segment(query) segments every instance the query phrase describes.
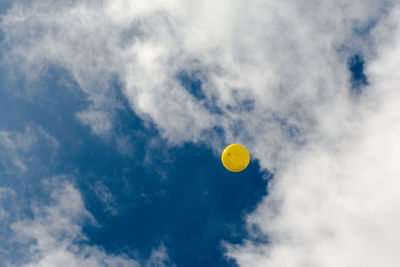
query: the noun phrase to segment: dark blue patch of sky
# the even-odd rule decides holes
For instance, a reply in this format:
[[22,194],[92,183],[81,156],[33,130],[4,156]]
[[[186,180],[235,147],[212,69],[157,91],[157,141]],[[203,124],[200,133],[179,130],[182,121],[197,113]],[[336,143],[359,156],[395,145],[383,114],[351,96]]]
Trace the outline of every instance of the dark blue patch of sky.
[[177,76],[177,78],[180,82],[182,87],[196,100],[203,104],[203,105],[210,113],[223,115],[223,111],[216,105],[217,98],[214,94],[208,95],[205,94],[202,87],[203,83],[200,77],[202,76],[200,71],[191,72],[181,71]]
[[369,84],[366,76],[364,73],[364,64],[365,64],[364,60],[362,56],[358,54],[355,54],[348,59],[348,66],[351,73],[351,84],[352,92],[357,95],[361,94],[362,92],[362,87]]

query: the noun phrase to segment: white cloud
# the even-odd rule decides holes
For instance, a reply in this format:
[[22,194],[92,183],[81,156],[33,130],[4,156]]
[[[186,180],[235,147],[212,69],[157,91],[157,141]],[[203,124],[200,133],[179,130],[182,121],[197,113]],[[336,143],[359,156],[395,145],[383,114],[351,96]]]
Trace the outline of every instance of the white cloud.
[[[45,1],[28,6],[16,5],[2,17],[1,25],[9,49],[4,62],[10,66],[14,64],[31,74],[50,62],[65,66],[93,103],[91,109],[77,116],[98,135],[112,131],[112,112],[118,105],[112,92],[108,90],[111,77],[117,75],[123,85],[124,93],[135,112],[143,118],[152,120],[161,132],[172,144],[206,139],[202,132],[215,126],[224,127],[227,142],[241,142],[247,146],[263,167],[275,171],[274,180],[269,187],[270,194],[248,218],[249,225],[255,224],[267,235],[269,243],[263,245],[249,241],[239,246],[229,246],[228,255],[244,266],[396,266],[400,238],[397,226],[399,222],[397,193],[399,172],[397,139],[400,129],[397,124],[399,96],[396,91],[399,83],[399,12],[395,1],[257,1],[152,1],[144,3],[140,1],[109,0],[102,3],[67,1]],[[358,99],[351,98],[347,57],[360,52],[366,59],[369,85]],[[206,100],[197,100],[184,89],[176,77],[182,72],[198,73]],[[371,36],[355,33],[369,27],[377,22]],[[211,102],[222,112],[213,112],[203,102]],[[215,149],[219,150],[224,144],[210,140]],[[388,10],[393,13],[385,19]],[[250,107],[243,108],[245,101]]]
[[10,215],[6,208],[4,207],[6,202],[8,198],[12,197],[16,194],[15,193],[12,189],[3,187],[0,187],[0,221],[4,222],[9,216]]
[[77,114],[77,116],[82,123],[91,127],[93,133],[99,136],[106,138],[108,138],[110,133],[112,129],[112,120],[109,113],[103,111],[87,110],[89,111],[84,111]]
[[72,185],[66,181],[57,181],[55,177],[53,180],[48,180],[47,185],[52,189],[51,194],[52,204],[45,206],[38,204],[32,205],[34,213],[33,218],[17,221],[12,224],[12,228],[17,235],[16,241],[22,243],[27,243],[29,250],[24,253],[25,258],[21,261],[10,265],[11,266],[41,267],[56,266],[140,266],[137,262],[127,256],[122,254],[118,255],[108,254],[100,247],[88,244],[85,236],[82,231],[84,221],[93,221],[94,219],[84,206],[82,198],[78,190]]
[[167,253],[165,245],[161,244],[157,249],[153,249],[151,254],[150,257],[146,263],[146,267],[153,267],[166,266],[170,266],[175,267],[176,265],[171,263],[171,262]]
[[[210,1],[154,1],[144,4],[139,1],[124,1],[120,0],[94,4],[90,1],[78,2],[72,1],[35,3],[30,6],[16,5],[4,16],[1,25],[6,37],[9,52],[4,61],[13,64],[20,61],[25,63],[20,67],[30,74],[51,62],[66,67],[93,103],[89,110],[78,115],[82,122],[91,126],[94,133],[103,136],[113,130],[112,114],[118,104],[109,85],[110,79],[116,74],[123,85],[124,92],[135,112],[143,118],[153,120],[163,135],[173,144],[204,139],[203,131],[217,125],[224,127],[228,141],[240,141],[250,147],[267,168],[275,168],[303,143],[307,142],[315,129],[319,113],[335,104],[346,101],[348,76],[345,56],[339,55],[336,50],[348,40],[353,40],[353,27],[364,27],[377,16],[384,3],[377,5],[374,1],[349,3],[343,1],[302,4],[292,1],[285,3],[278,1],[221,1],[217,4]],[[206,101],[212,101],[224,114],[214,113],[204,106],[204,101],[198,101],[182,87],[177,77],[182,72],[199,72]],[[254,104],[251,112],[240,110],[243,100]],[[349,43],[350,49],[355,49],[354,44]],[[239,127],[243,128],[239,132],[234,129]],[[288,131],[297,132],[295,136]]]
[[322,128],[326,140],[315,140],[301,151],[295,159],[277,173],[274,181],[269,189],[270,194],[248,218],[249,225],[257,225],[268,237],[269,244],[260,245],[249,241],[242,246],[229,246],[229,256],[235,258],[241,266],[369,266],[397,266],[400,261],[400,232],[398,228],[400,217],[399,177],[400,171],[398,160],[400,149],[398,138],[400,133],[399,112],[400,95],[398,91],[400,62],[400,24],[398,18],[400,9],[397,5],[388,16],[373,31],[373,36],[376,46],[375,57],[371,56],[367,69],[368,78],[370,85],[364,89],[364,94],[359,100],[358,111],[343,113],[347,117],[339,116],[337,110],[331,115],[321,114],[321,122],[328,117],[331,127],[338,127],[336,131]]
[[102,247],[90,244],[82,229],[84,223],[96,223],[89,211],[85,207],[80,192],[70,183],[63,177],[54,177],[44,181],[44,185],[51,191],[51,203],[47,205],[36,203],[32,203],[33,213],[33,217],[19,220],[13,223],[11,227],[16,234],[14,244],[20,244],[19,246],[13,245],[24,249],[23,257],[16,262],[8,261],[7,266],[36,267],[71,266],[94,267],[105,266],[109,267],[120,266],[150,266],[165,266],[165,264],[170,263],[165,247],[154,249],[149,259],[143,262],[136,261],[129,256],[123,253],[117,254],[107,253]]
[[109,188],[103,183],[99,181],[98,180],[93,187],[93,191],[103,204],[104,206],[104,210],[112,215],[116,215],[118,211],[116,205],[115,197],[114,196],[111,192]]
[[36,161],[32,155],[33,151],[37,151],[39,144],[42,150],[48,147],[51,149],[48,156],[52,157],[59,145],[57,140],[51,136],[39,126],[34,125],[32,126],[27,126],[23,132],[0,130],[0,163],[1,171],[6,174],[18,172],[25,172],[29,169],[27,165],[34,163]]

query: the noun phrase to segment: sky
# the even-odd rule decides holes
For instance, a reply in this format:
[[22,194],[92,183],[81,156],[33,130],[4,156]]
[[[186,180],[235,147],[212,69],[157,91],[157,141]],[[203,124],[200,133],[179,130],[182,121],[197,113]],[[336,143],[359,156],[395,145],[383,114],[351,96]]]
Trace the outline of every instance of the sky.
[[[400,2],[393,0],[335,0],[309,1],[285,0],[223,1],[161,0],[80,0],[0,0],[0,236],[0,265],[8,267],[187,266],[355,267],[398,267],[400,260],[400,183],[399,146],[400,126]],[[220,159],[223,148],[232,143],[242,143],[250,152],[251,162],[243,172],[233,173],[224,168]]]

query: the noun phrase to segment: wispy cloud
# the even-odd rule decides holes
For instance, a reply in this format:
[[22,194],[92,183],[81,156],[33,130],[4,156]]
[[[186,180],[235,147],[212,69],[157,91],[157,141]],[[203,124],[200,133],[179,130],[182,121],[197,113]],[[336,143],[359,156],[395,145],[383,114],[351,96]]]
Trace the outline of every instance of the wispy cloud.
[[99,181],[93,186],[93,190],[96,195],[100,200],[103,203],[105,211],[106,211],[113,215],[116,215],[118,211],[116,205],[115,197],[113,195],[105,184]]
[[33,218],[17,221],[12,224],[12,228],[16,234],[16,242],[26,244],[28,253],[24,253],[25,257],[14,263],[9,263],[10,266],[36,266],[38,267],[53,266],[140,266],[140,264],[127,256],[122,254],[118,255],[108,254],[100,247],[87,244],[85,235],[82,232],[83,223],[86,221],[93,221],[94,219],[84,206],[82,198],[79,192],[73,185],[66,181],[55,181],[53,178],[46,186],[50,187],[51,199],[51,203],[43,207],[40,203],[33,205]]
[[0,130],[0,166],[3,172],[5,173],[26,172],[29,164],[35,164],[35,160],[32,158],[32,154],[37,152],[39,144],[44,150],[48,147],[49,157],[48,162],[51,162],[51,159],[56,151],[59,144],[55,138],[51,136],[39,126],[33,125],[26,127],[24,132]]
[[9,188],[4,187],[0,187],[0,220],[4,222],[9,216],[10,215],[8,211],[3,207],[5,206],[8,199],[12,197],[15,197],[15,191]]

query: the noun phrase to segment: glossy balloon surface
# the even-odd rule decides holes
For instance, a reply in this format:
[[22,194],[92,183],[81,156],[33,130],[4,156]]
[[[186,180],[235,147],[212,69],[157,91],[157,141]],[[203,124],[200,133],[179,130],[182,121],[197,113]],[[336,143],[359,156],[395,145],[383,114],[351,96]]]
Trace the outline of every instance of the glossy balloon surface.
[[248,151],[243,145],[237,144],[233,144],[228,146],[227,146],[222,153],[221,159],[223,164],[225,168],[232,172],[239,172],[245,169],[248,165],[250,161],[250,155]]

